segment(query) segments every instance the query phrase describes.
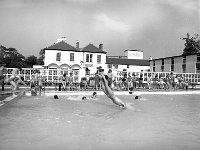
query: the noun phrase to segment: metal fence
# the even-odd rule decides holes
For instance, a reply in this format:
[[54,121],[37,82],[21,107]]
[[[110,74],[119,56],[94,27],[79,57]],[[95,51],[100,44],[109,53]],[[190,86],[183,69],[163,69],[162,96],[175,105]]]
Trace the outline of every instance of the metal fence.
[[[82,77],[80,76],[80,72],[79,70],[75,70],[55,69],[42,69],[26,68],[22,68],[19,72],[22,78],[23,77],[25,81],[29,81],[31,80],[31,76],[37,73],[42,75],[47,82],[56,82],[58,81],[60,76],[62,76],[64,73],[69,77],[71,73],[71,75],[73,78],[73,82],[77,83],[78,82],[79,82]],[[129,77],[133,77],[134,74],[137,78],[141,78],[143,81],[144,82],[148,80],[146,79],[150,76],[154,78],[155,77],[159,78],[161,77],[165,78],[170,75],[170,72],[133,72],[121,71],[117,71],[115,78],[116,78],[118,82],[120,80],[125,77],[123,76]],[[174,73],[172,74],[178,75],[182,77],[184,81],[191,83],[195,83],[200,84],[200,73]],[[7,68],[7,72],[6,77],[10,77],[12,74],[13,69],[16,69],[14,68]],[[90,78],[94,78],[95,75],[94,74],[90,74],[89,76]]]
[[[165,78],[171,74],[170,72],[133,72],[121,71],[117,71],[117,77],[116,75],[117,81],[121,80],[125,76],[129,77],[133,77],[134,74],[137,78],[141,78],[143,81],[147,81],[147,78],[151,76],[151,77],[156,78],[154,77],[161,78],[159,77]],[[173,73],[174,75],[181,76],[183,79],[183,81],[191,83],[195,83],[200,84],[200,73]]]
[[[68,77],[71,75],[73,79],[73,82],[79,82],[79,78],[80,78],[79,74],[79,70],[67,70],[61,69],[63,70],[53,69],[42,69],[26,68],[21,68],[23,69],[19,70],[18,74],[21,75],[22,79],[23,77],[25,82],[26,80],[28,83],[31,79],[32,75],[35,75],[36,73],[42,75],[43,77],[46,81],[46,82],[50,82],[54,83],[58,81],[60,76],[61,76],[65,73]],[[12,74],[13,69],[16,69],[14,68],[7,68],[7,72],[6,76],[7,78],[11,76]]]

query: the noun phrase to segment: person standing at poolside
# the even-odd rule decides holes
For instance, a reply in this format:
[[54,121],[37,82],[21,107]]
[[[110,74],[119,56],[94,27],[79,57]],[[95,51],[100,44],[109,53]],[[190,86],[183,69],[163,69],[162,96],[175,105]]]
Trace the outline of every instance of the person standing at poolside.
[[98,74],[98,72],[96,72],[95,75],[94,79],[95,81],[95,90],[98,90],[100,87],[100,82]]
[[5,64],[1,62],[0,67],[0,83],[2,86],[2,92],[4,89],[5,76],[7,69],[6,71]]
[[17,83],[14,81],[16,81],[18,77],[17,78],[18,74],[18,70],[19,71],[16,67],[15,69],[13,69],[12,74],[8,79],[7,77],[6,82],[11,84],[11,88],[13,93],[13,96],[15,96],[15,93],[18,87]]
[[61,82],[64,90],[66,90],[67,79],[66,74],[65,72],[61,78]]
[[[44,83],[44,79],[41,73],[39,76],[38,74],[38,82],[39,94],[41,95],[42,90]],[[44,88],[45,90],[45,87]]]
[[106,79],[104,74],[103,73],[104,70],[102,70],[104,69],[100,70],[100,74],[99,75],[101,80],[102,86],[102,88],[105,94],[111,99],[113,103],[121,107],[125,108],[126,107],[125,104],[126,103],[124,103],[118,98],[114,95],[114,93],[108,85],[108,83],[107,79]]
[[108,81],[107,79],[108,83],[108,85],[111,89],[113,87],[111,87],[113,83],[113,77],[112,70],[110,68],[107,75],[108,77]]

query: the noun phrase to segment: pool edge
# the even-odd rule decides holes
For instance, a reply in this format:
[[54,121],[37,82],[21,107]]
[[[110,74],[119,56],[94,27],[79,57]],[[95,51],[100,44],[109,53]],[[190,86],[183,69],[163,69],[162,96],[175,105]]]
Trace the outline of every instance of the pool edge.
[[1,109],[15,100],[16,100],[22,97],[25,93],[25,91],[20,91],[15,97],[11,96],[8,97],[3,100],[2,99],[3,104],[0,104],[0,109]]

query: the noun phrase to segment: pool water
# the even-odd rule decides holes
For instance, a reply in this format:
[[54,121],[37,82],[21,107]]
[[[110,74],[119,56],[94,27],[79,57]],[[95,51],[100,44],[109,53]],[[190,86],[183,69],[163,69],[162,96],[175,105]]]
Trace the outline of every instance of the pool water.
[[0,149],[5,150],[33,150],[38,149],[47,150],[51,149],[54,150],[69,150],[73,149],[84,150],[102,150],[106,149],[125,150],[177,150],[200,150],[200,104],[199,95],[188,95],[140,95],[143,97],[139,100],[134,100],[135,95],[117,96],[127,103],[127,109],[122,109],[113,104],[105,95],[99,96],[97,100],[80,101],[68,100],[67,96],[59,96],[59,99],[53,99],[53,96],[45,96],[37,97],[25,96],[11,103],[0,110]]

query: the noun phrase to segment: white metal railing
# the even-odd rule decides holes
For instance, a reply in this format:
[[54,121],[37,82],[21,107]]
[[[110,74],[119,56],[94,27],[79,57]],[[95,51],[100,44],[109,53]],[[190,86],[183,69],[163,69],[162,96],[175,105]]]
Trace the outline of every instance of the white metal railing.
[[[71,73],[72,79],[73,77],[73,82],[79,82],[79,78],[80,78],[79,74],[79,70],[73,70],[57,69],[41,69],[27,68],[23,68],[17,73],[20,74],[24,79],[24,81],[30,81],[32,76],[33,75],[37,73],[43,76],[43,77],[46,81],[47,82],[56,82],[58,81],[60,76],[62,76],[65,72],[66,76],[68,76],[69,77]],[[16,69],[14,68],[7,68],[7,72],[6,76],[7,78],[11,76],[12,74],[13,69]]]
[[[65,73],[69,78],[71,72],[71,74],[73,78],[73,82],[79,82],[81,78],[79,70],[75,70],[57,69],[44,69],[26,68],[22,68],[20,72],[19,70],[19,74],[23,77],[25,81],[29,81],[31,80],[31,76],[37,73],[42,75],[47,82],[57,82],[60,76],[61,76]],[[118,81],[123,78],[126,73],[127,78],[128,77],[133,77],[133,73],[137,78],[141,78],[143,81],[147,81],[148,76],[152,76],[154,79],[157,75],[157,78],[163,77],[165,78],[170,75],[170,72],[137,72],[117,71],[116,79]],[[176,75],[181,75],[184,81],[191,83],[196,83],[200,84],[200,73],[173,73]],[[6,76],[7,78],[11,76],[14,68],[7,68],[7,72]],[[95,76],[94,74],[90,74],[89,77],[93,77]]]
[[[147,81],[147,78],[150,76],[154,78],[156,77],[158,78],[162,77],[165,78],[170,75],[170,72],[133,72],[121,71],[117,71],[117,75],[116,77],[118,81],[123,78],[126,73],[127,78],[128,77],[133,77],[133,73],[137,78],[141,78],[143,81]],[[175,73],[173,72],[174,75],[177,75],[182,77],[185,82],[194,83],[196,83],[200,84],[200,73]]]

